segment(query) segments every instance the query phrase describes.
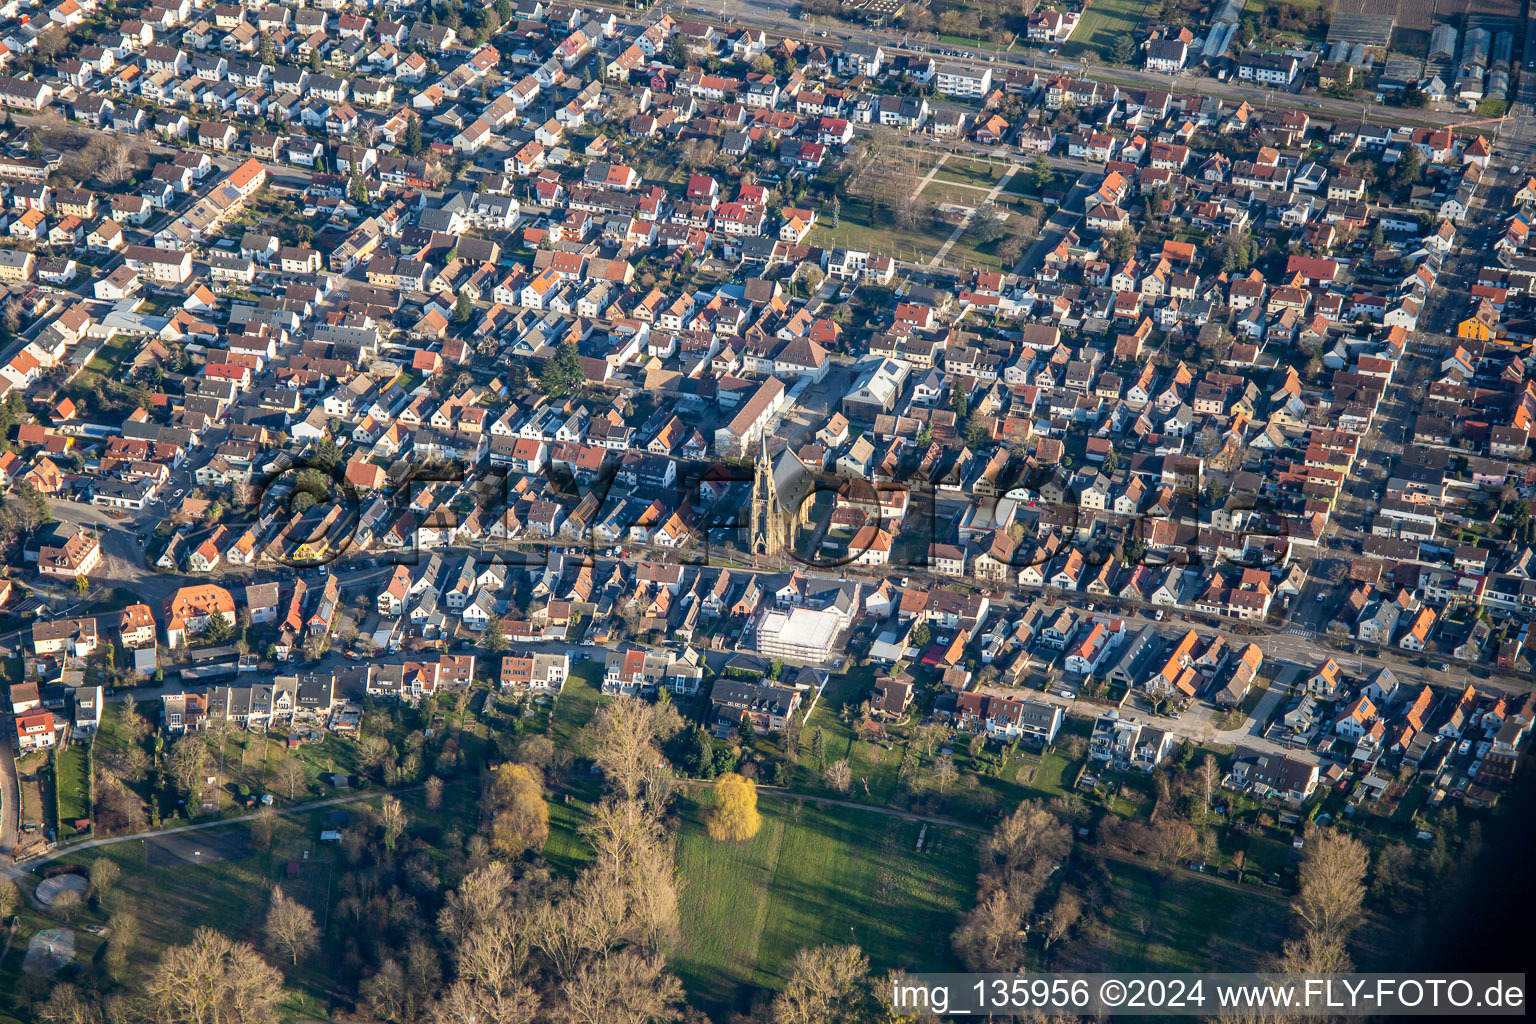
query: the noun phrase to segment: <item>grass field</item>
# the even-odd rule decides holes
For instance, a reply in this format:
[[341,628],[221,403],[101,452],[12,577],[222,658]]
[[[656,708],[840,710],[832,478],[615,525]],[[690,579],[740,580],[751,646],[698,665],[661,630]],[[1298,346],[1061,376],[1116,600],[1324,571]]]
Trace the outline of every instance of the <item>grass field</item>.
[[86,783],[87,769],[87,754],[85,745],[75,743],[59,749],[55,762],[57,776],[60,838],[66,838],[76,833],[73,824],[75,820],[89,817],[89,796]]
[[945,181],[989,188],[997,183],[1007,171],[1007,167],[1003,164],[986,161],[950,158],[934,175],[934,181]]
[[1139,865],[1113,860],[1107,862],[1113,885],[1110,897],[1113,908],[1108,931],[1099,941],[1072,948],[1073,966],[1052,963],[1057,970],[1081,968],[1102,971],[1252,970],[1278,952],[1289,928],[1290,911],[1284,899],[1252,888],[1236,889],[1177,870],[1168,876]]
[[1101,61],[1108,63],[1115,43],[1122,35],[1130,35],[1134,38],[1146,7],[1146,0],[1096,0],[1085,12],[1077,28],[1061,49],[1063,57],[1077,58],[1089,51],[1095,52]]
[[916,262],[926,262],[936,252],[948,234],[948,228],[935,228],[931,231],[901,230],[886,221],[887,214],[882,211],[880,223],[871,223],[868,204],[864,200],[851,199],[843,203],[838,228],[830,228],[830,217],[814,229],[806,241],[815,245],[862,249]]
[[[151,867],[147,842],[134,840],[62,857],[61,864],[87,867],[99,857],[117,861],[122,873],[114,888],[114,902],[130,909],[139,924],[140,938],[121,974],[126,978],[154,963],[166,946],[187,942],[198,927],[208,926],[259,945],[270,886],[281,881],[292,896],[315,908],[318,921],[334,898],[332,860],[337,854],[334,848],[317,842],[318,831],[328,812],[323,810],[278,819],[271,851],[249,850],[247,825],[233,825],[196,834],[198,845],[235,854],[231,859],[189,865],[175,857],[164,867]],[[58,922],[27,907],[23,914],[23,927],[14,949],[0,966],[0,1022],[37,1019],[30,1011],[18,1012],[19,1000],[33,994],[18,974],[27,935]],[[332,996],[339,965],[331,963],[323,944],[314,956],[287,970],[295,989],[319,997]],[[77,939],[77,963],[90,964],[102,941],[86,928],[105,923],[106,912],[92,908],[81,913],[73,923]],[[324,1016],[298,996],[299,1002],[283,1014],[286,1019]],[[284,871],[289,860],[304,861],[300,876],[290,879]]]
[[759,801],[764,823],[756,838],[744,844],[719,844],[704,833],[699,800],[687,801],[677,850],[683,940],[673,962],[693,1002],[722,1019],[727,1009],[744,1009],[754,988],[781,986],[786,965],[796,950],[807,946],[856,942],[868,953],[875,973],[897,966],[935,970],[956,969],[947,938],[974,894],[976,834],[929,827],[922,854],[914,850],[921,825],[873,813],[802,805],[789,798],[765,793]]

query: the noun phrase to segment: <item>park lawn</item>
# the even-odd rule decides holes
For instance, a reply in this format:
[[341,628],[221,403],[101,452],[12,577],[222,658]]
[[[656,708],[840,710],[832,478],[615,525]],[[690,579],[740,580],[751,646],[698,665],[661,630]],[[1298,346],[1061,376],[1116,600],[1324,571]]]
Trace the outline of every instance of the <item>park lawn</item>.
[[934,175],[935,180],[990,188],[1002,179],[1007,170],[1006,164],[991,161],[957,158],[951,158],[944,163]]
[[1290,909],[1283,898],[1249,887],[1238,889],[1177,868],[1167,876],[1140,864],[1111,859],[1107,865],[1113,882],[1111,915],[1103,960],[1093,969],[1109,971],[1167,971],[1252,970],[1278,952],[1289,928]]
[[931,970],[956,969],[947,938],[973,897],[977,835],[952,829],[929,827],[921,854],[914,849],[922,825],[871,812],[819,807],[765,791],[758,806],[764,821],[758,835],[744,844],[723,844],[709,838],[702,823],[703,796],[685,801],[677,852],[683,937],[673,961],[692,1003],[713,1012],[746,1007],[753,988],[782,986],[788,961],[800,947],[855,942],[869,955],[874,973],[898,966]]
[[973,207],[981,203],[989,193],[985,186],[969,186],[956,183],[942,182],[935,180],[927,185],[921,194],[922,198],[937,204],[950,204]]
[[842,204],[837,228],[830,227],[830,216],[820,220],[806,241],[812,245],[860,249],[884,254],[914,262],[928,262],[949,234],[949,227],[938,226],[929,231],[899,229],[891,222],[889,211],[882,211],[879,223],[871,223],[869,207],[865,200],[851,198]]
[[61,839],[75,834],[73,823],[78,819],[88,818],[90,813],[89,793],[87,787],[87,749],[84,744],[73,743],[59,749],[55,759],[56,783],[58,789],[59,833]]
[[1081,22],[1061,49],[1063,56],[1072,59],[1081,57],[1085,52],[1094,51],[1102,62],[1109,63],[1114,45],[1120,37],[1129,35],[1134,39],[1147,4],[1145,0],[1097,0],[1084,12]]
[[996,252],[1004,238],[995,239],[987,242],[979,242],[968,232],[964,232],[945,256],[944,263],[951,266],[985,270],[1013,270],[1012,266],[1003,267],[1003,262]]

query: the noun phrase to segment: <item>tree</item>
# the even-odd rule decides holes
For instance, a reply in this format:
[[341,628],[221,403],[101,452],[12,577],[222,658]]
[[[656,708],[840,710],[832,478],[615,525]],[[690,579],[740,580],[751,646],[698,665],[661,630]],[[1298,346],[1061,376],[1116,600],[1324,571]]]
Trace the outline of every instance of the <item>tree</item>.
[[824,772],[824,777],[829,787],[841,794],[845,794],[850,791],[852,784],[852,775],[850,762],[846,758],[838,760],[827,766]]
[[185,734],[173,747],[168,765],[171,778],[188,801],[199,794],[207,776],[209,764],[209,752],[201,737]]
[[1111,254],[1116,261],[1122,263],[1129,260],[1135,255],[1136,237],[1129,227],[1124,227],[1113,233],[1110,237]]
[[1393,173],[1393,180],[1399,188],[1407,187],[1419,182],[1423,176],[1423,157],[1417,145],[1408,145],[1397,161]]
[[1306,852],[1299,869],[1299,884],[1294,903],[1296,912],[1308,929],[1322,938],[1343,940],[1354,928],[1365,892],[1364,883],[1367,867],[1367,849],[1359,841],[1335,830],[1318,830],[1308,839]]
[[140,931],[139,922],[135,916],[125,911],[119,911],[110,917],[107,924],[108,931],[106,960],[115,968],[121,968],[137,943]]
[[0,925],[7,924],[12,916],[16,913],[20,898],[19,891],[15,883],[7,879],[0,879]]
[[44,1024],[99,1024],[103,1019],[101,1008],[92,998],[72,984],[66,982],[54,985],[49,992],[47,1000],[36,1009],[37,1019]]
[[287,956],[295,966],[300,957],[308,954],[318,945],[319,933],[312,911],[302,904],[286,897],[280,884],[273,887],[265,924],[265,932],[270,948]]
[[831,200],[829,211],[830,217],[830,225],[833,230],[837,230],[840,224],[841,204],[840,199],[835,193]]
[[322,69],[322,58],[318,48],[311,50],[308,61],[310,71],[315,74],[319,74]]
[[1130,63],[1135,53],[1135,42],[1129,34],[1120,34],[1112,45],[1111,58],[1114,63],[1123,64]]
[[578,741],[578,748],[594,761],[612,786],[627,799],[635,799],[654,782],[658,766],[664,760],[659,745],[669,739],[683,726],[675,707],[650,704],[638,698],[623,697],[602,706],[583,729]]
[[[1010,271],[1021,259],[1026,248],[1025,231],[1015,231],[998,244],[996,254],[1002,263],[1005,272]],[[1027,233],[1032,235],[1033,231]]]
[[933,775],[934,788],[941,794],[946,793],[959,775],[951,753],[943,752],[935,759]]
[[402,146],[407,154],[413,156],[419,154],[423,147],[420,119],[412,113],[408,118],[402,142]]
[[443,793],[443,782],[438,776],[434,775],[428,778],[425,783],[424,797],[426,805],[429,810],[441,809]]
[[774,1024],[827,1024],[868,1020],[864,1013],[864,982],[868,973],[868,958],[858,946],[822,946],[797,951],[790,961],[788,981],[770,1005],[769,1018]]
[[982,243],[992,242],[1003,236],[1006,231],[1002,215],[995,203],[986,200],[976,208],[971,221],[971,230],[978,241]]
[[264,65],[275,66],[275,48],[269,32],[263,31],[259,34],[258,55],[259,62]]
[[466,293],[461,292],[456,296],[453,314],[453,321],[458,324],[463,324],[470,320],[474,313],[474,305]]
[[279,1018],[278,1007],[284,996],[280,973],[264,961],[251,945],[229,939],[210,927],[198,928],[191,943],[167,950],[144,984],[144,994],[154,1010],[156,1024],[262,1024]]
[[1043,152],[1036,154],[1030,165],[1030,172],[1031,182],[1037,191],[1043,191],[1046,186],[1050,184],[1054,177],[1054,170],[1047,155]]
[[121,870],[118,864],[109,858],[102,856],[93,860],[89,870],[90,886],[96,900],[100,901],[105,894],[112,888],[121,875]]
[[826,738],[822,727],[818,727],[812,732],[811,745],[811,755],[816,761],[818,765],[824,765],[826,752]]
[[1050,920],[1046,930],[1044,942],[1046,950],[1065,936],[1080,918],[1082,910],[1081,900],[1073,889],[1064,887],[1050,913]]
[[359,168],[354,165],[348,186],[348,201],[360,206],[365,205],[370,201],[369,190],[366,182]]
[[675,68],[682,69],[686,68],[688,61],[688,53],[686,44],[680,33],[674,33],[668,38],[663,51],[664,58],[668,64]]
[[1219,767],[1214,756],[1208,752],[1203,759],[1198,772],[1199,780],[1201,784],[1203,800],[1203,808],[1205,812],[1209,813],[1213,793],[1221,777]]
[[288,800],[293,801],[299,793],[307,788],[307,773],[301,764],[292,758],[286,756],[277,765],[275,771],[276,782]]
[[509,647],[502,618],[498,616],[492,616],[489,620],[485,631],[484,646],[490,653],[502,653]]
[[597,958],[583,965],[560,989],[565,1003],[560,1018],[573,1024],[660,1024],[680,1019],[678,1008],[683,998],[681,982],[666,970],[665,959],[655,955],[645,956],[626,949],[613,955]]
[[713,801],[707,813],[706,824],[709,835],[716,840],[739,842],[755,837],[761,826],[761,817],[757,809],[757,796],[755,783],[733,772],[721,776],[715,785]]
[[540,781],[528,766],[516,763],[505,763],[497,769],[487,790],[485,801],[487,813],[491,821],[491,849],[506,856],[515,857],[528,849],[541,850],[549,835],[549,816]]
[[392,852],[400,835],[404,832],[408,824],[408,817],[400,801],[391,795],[386,794],[381,800],[380,809],[380,821],[383,831],[383,836],[386,849]]
[[547,395],[553,398],[563,397],[577,390],[585,382],[585,374],[581,366],[576,345],[572,342],[566,342],[561,344],[554,355],[546,361],[539,374],[540,388]]
[[80,575],[75,577],[74,586],[76,591],[80,596],[84,596],[90,591],[90,581],[88,577],[84,575]]

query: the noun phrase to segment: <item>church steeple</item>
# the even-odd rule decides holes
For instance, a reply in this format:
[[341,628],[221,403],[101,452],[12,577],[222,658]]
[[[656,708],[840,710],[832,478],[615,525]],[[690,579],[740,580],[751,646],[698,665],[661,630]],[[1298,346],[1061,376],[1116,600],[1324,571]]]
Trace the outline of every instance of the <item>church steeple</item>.
[[750,541],[752,554],[776,555],[789,544],[787,519],[779,505],[772,463],[768,455],[766,438],[762,438],[754,462],[754,475],[751,506]]

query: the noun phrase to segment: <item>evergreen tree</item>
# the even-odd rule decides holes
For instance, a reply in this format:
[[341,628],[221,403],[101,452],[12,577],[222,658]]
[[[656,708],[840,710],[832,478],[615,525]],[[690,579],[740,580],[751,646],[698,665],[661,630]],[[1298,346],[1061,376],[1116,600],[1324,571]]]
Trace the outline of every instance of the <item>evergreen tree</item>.
[[547,360],[540,372],[539,378],[541,390],[551,397],[563,397],[575,391],[585,380],[585,374],[581,367],[576,346],[572,341],[561,344],[554,356]]

